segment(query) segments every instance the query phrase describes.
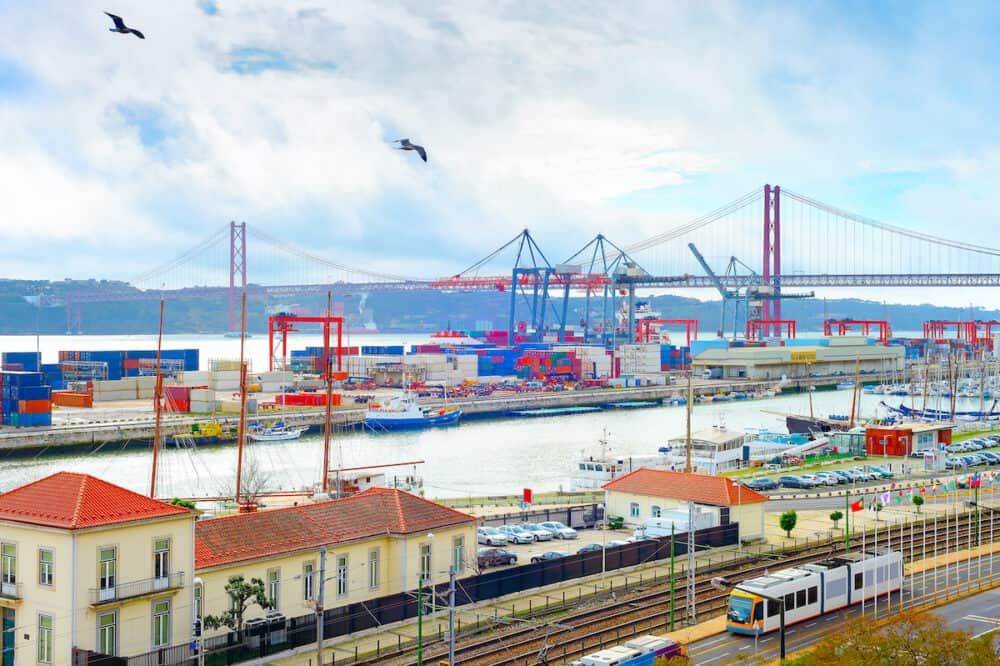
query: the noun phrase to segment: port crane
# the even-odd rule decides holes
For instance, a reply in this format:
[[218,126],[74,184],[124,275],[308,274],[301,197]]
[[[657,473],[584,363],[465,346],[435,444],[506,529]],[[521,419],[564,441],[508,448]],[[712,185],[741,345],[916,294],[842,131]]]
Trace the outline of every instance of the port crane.
[[[722,297],[722,309],[718,337],[723,338],[727,330],[732,330],[732,339],[736,338],[747,330],[747,321],[758,321],[762,319],[763,301],[770,299],[793,299],[810,298],[814,296],[814,292],[795,294],[776,292],[773,286],[766,284],[763,277],[736,257],[732,255],[721,278],[714,272],[694,243],[688,243],[689,248],[713,285]],[[727,284],[736,286],[730,288]]]

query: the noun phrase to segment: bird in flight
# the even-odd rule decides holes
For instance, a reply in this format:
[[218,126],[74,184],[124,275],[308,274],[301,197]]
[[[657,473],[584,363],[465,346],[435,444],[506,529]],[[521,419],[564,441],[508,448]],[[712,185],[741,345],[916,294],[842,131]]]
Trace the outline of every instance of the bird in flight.
[[145,39],[143,33],[136,29],[127,27],[121,17],[107,12],[103,12],[113,20],[115,27],[109,29],[110,31],[122,34],[133,34],[141,39]]
[[412,144],[408,138],[397,140],[393,143],[399,143],[400,147],[397,149],[409,151],[416,151],[424,162],[427,162],[427,156],[425,148],[423,146]]

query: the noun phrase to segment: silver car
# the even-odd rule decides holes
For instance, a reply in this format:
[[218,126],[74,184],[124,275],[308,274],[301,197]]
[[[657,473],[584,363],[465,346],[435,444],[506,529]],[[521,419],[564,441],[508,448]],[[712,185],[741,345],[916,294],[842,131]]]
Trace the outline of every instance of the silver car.
[[508,540],[506,534],[493,527],[480,526],[477,530],[477,543],[489,546],[502,546],[507,544]]
[[519,526],[532,535],[533,539],[536,541],[547,541],[552,540],[553,536],[552,532],[536,524],[530,523],[525,523]]
[[522,527],[518,526],[505,525],[498,528],[499,531],[505,534],[510,543],[519,544],[529,544],[534,542],[533,535]]
[[556,521],[547,521],[539,524],[542,528],[551,531],[556,538],[565,539],[573,539],[577,538],[577,534],[576,530]]

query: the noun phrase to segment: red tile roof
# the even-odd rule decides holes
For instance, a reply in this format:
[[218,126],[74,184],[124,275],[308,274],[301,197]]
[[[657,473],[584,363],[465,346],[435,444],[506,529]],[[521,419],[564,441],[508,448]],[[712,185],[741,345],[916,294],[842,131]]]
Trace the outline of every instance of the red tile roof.
[[727,506],[768,501],[767,497],[728,478],[709,475],[641,468],[601,486],[606,490],[674,499],[712,505]]
[[35,525],[68,529],[78,529],[174,515],[191,514],[190,510],[147,497],[87,474],[59,472],[0,495],[0,519]]
[[476,521],[475,517],[397,489],[373,488],[347,498],[266,511],[203,520],[196,522],[195,567],[201,569],[269,556],[388,534],[412,534]]

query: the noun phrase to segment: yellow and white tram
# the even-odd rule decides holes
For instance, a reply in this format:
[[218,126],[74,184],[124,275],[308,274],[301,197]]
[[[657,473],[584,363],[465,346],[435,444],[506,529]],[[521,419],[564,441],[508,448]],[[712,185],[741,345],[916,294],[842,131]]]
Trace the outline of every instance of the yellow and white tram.
[[779,629],[780,617],[779,605],[774,599],[784,599],[786,626],[897,591],[902,587],[902,553],[880,548],[877,552],[848,553],[818,562],[776,571],[740,583],[730,592],[726,628],[733,633],[752,635],[770,632]]

